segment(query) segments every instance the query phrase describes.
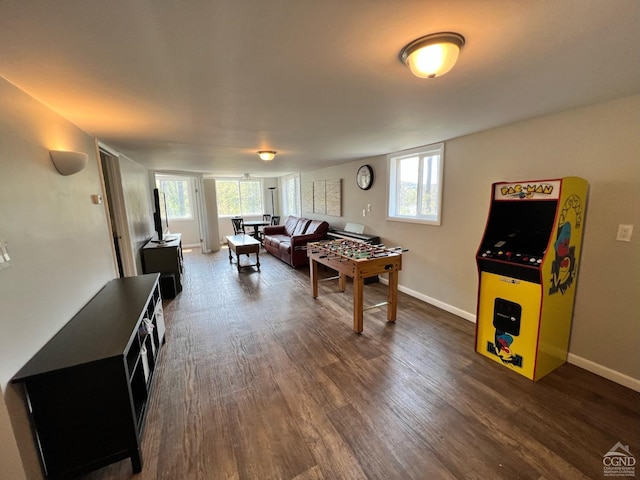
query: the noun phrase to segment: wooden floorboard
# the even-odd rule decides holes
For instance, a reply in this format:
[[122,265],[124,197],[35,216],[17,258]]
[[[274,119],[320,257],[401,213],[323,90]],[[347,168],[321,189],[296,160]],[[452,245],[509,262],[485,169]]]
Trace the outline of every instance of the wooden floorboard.
[[[148,480],[289,479],[303,480],[370,479],[604,479],[602,456],[619,441],[640,460],[640,394],[571,365],[565,365],[535,383],[474,352],[474,324],[400,293],[396,324],[387,323],[385,307],[365,311],[363,335],[353,333],[351,283],[344,294],[338,291],[337,281],[320,282],[319,298],[311,298],[308,269],[293,269],[268,254],[261,254],[261,272],[249,267],[238,273],[225,248],[214,254],[186,251],[184,292],[166,303],[167,341],[158,364],[143,437],[143,473],[132,475],[130,461],[122,461],[82,477],[87,480],[126,479]],[[386,287],[379,283],[365,286],[365,305],[386,301]]]

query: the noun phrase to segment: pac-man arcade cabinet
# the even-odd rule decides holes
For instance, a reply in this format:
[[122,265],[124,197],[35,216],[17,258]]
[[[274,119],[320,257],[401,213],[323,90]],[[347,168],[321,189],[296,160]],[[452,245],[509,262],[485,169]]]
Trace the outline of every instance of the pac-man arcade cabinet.
[[588,188],[587,180],[576,177],[567,177],[563,179],[509,183],[503,182],[493,184],[491,205],[485,230],[476,258],[479,274],[479,285],[476,330],[476,351],[535,381],[565,363],[567,356],[576,287],[578,262],[580,258]]

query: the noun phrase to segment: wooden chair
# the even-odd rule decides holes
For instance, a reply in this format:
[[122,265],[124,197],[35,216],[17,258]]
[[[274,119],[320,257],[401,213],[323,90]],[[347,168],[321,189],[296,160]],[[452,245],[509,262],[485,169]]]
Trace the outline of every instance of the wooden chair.
[[[257,238],[262,244],[263,242],[263,228],[265,227],[259,227],[258,232],[258,238]],[[271,214],[263,214],[263,221],[266,222],[271,222]]]
[[271,221],[271,225],[279,225],[280,221],[280,216],[272,216]]
[[247,233],[245,231],[244,222],[242,217],[233,217],[231,219],[234,231],[234,235],[238,235]]

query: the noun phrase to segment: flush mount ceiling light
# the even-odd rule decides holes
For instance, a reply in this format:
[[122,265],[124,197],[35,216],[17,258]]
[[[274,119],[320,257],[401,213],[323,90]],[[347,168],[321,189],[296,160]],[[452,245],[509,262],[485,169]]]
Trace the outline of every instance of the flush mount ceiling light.
[[404,47],[400,53],[400,58],[403,63],[407,64],[414,75],[420,78],[433,78],[443,75],[453,68],[458,58],[459,53],[465,42],[464,36],[451,32],[442,32],[424,36],[413,41]]
[[275,151],[262,150],[257,152],[260,158],[264,161],[270,161],[274,159],[277,152]]

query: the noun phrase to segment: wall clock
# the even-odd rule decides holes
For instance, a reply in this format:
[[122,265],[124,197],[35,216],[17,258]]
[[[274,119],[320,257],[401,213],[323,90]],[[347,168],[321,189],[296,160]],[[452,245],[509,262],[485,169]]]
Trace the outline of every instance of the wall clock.
[[356,176],[356,182],[360,189],[364,190],[368,190],[372,186],[374,178],[374,173],[372,167],[369,165],[362,165],[358,170]]

